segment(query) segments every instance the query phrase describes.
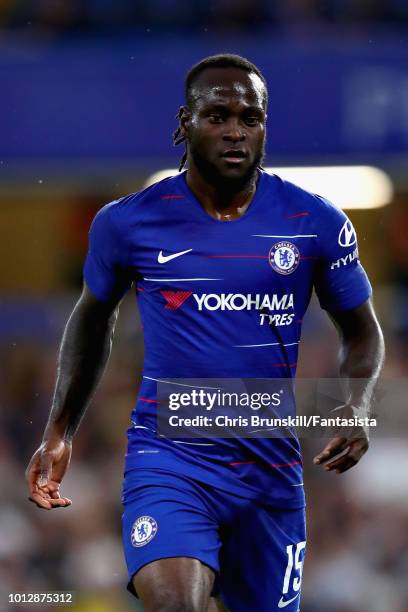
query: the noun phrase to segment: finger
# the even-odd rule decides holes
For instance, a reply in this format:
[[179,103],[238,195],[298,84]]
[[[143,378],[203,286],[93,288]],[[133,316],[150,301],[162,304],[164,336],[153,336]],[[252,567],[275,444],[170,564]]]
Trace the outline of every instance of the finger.
[[57,493],[59,494],[61,483],[57,481],[54,479],[48,481],[48,485],[45,488],[51,493]]
[[358,462],[352,458],[348,458],[350,459],[337,469],[334,471],[338,474],[342,473],[346,471],[355,466]]
[[69,498],[61,497],[58,490],[50,491],[48,486],[39,490],[38,492],[42,498],[48,502],[53,506],[57,506],[59,505],[63,506],[67,505],[71,505],[72,501]]
[[61,498],[59,494],[58,487],[54,484],[53,490],[49,490],[53,487],[39,487],[35,484],[32,491],[29,496],[30,500],[35,502],[35,503],[39,502],[41,507],[48,509],[51,509],[51,507],[72,505],[72,501],[68,498]]
[[333,471],[339,469],[344,465],[348,464],[351,460],[352,461],[356,464],[356,460],[353,457],[349,455],[349,451],[340,457],[334,459],[328,463],[324,465],[324,469],[327,471]]
[[60,496],[60,483],[55,481],[56,480],[52,480],[47,483],[49,484],[44,489],[48,493],[50,498],[53,499],[62,499],[66,501],[67,503],[71,504],[72,502],[69,498]]
[[45,499],[40,495],[35,493],[27,499],[35,503],[39,507],[43,509],[50,510],[54,508],[62,507],[66,507],[71,506],[72,502],[69,498],[49,499]]
[[362,439],[358,439],[350,442],[349,447],[346,452],[340,457],[336,457],[325,465],[325,469],[330,471],[334,470],[339,473],[345,471],[357,463],[361,458],[366,451],[368,447],[367,441]]
[[30,496],[31,496],[38,493],[38,488],[36,483],[35,480],[31,480],[33,481],[28,482],[28,491]]
[[37,491],[37,487],[38,469],[35,465],[30,465],[27,469],[25,474],[27,481],[29,492],[30,494],[35,492]]
[[72,500],[66,497],[61,497],[59,491],[60,490],[54,490],[49,492],[52,500],[54,500],[59,499],[64,501],[66,503],[63,505],[70,505],[72,504]]
[[40,508],[48,510],[50,510],[52,506],[48,500],[44,499],[41,495],[37,493],[33,493],[27,498],[35,504]]
[[342,473],[346,471],[352,467],[357,464],[358,461],[353,457],[347,455],[338,460],[329,466],[326,466],[325,469],[329,471],[334,471],[337,473]]
[[55,499],[51,498],[48,500],[52,507],[65,507],[71,505],[72,501],[67,498],[63,498],[59,497],[61,498]]
[[56,494],[59,496],[60,483],[53,481],[55,480],[49,480],[47,486],[43,488],[51,495],[53,496]]
[[42,490],[38,485],[34,484],[32,492],[30,492],[29,498],[36,503],[38,502],[42,508],[51,509],[50,501],[50,497],[46,488]]
[[314,463],[318,464],[329,459],[337,454],[343,450],[346,446],[347,438],[338,436],[333,438],[332,438],[320,454],[317,455],[314,459]]
[[316,456],[313,460],[314,464],[320,464],[324,461],[326,461],[336,455],[347,447],[347,439],[343,437],[336,437],[331,439],[321,453]]

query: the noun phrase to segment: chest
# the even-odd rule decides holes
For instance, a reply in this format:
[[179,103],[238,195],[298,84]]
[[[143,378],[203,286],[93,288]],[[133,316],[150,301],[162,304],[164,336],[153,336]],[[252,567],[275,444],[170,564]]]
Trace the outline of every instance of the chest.
[[138,276],[150,283],[157,283],[183,287],[188,283],[206,283],[230,292],[260,291],[273,289],[286,291],[304,287],[308,289],[312,281],[314,266],[317,260],[315,237],[303,219],[295,223],[280,219],[242,219],[238,221],[205,223],[195,220],[169,218],[160,223],[153,220],[140,229],[137,240],[131,250],[131,264]]

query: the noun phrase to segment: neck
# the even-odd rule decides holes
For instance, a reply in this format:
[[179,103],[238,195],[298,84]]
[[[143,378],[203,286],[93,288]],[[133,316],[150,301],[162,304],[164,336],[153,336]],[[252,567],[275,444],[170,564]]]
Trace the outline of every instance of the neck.
[[190,163],[186,176],[187,184],[198,200],[206,212],[211,216],[219,220],[227,221],[239,218],[245,213],[255,193],[258,176],[257,172],[243,185],[235,188],[227,184],[221,185],[214,185],[206,181],[202,176],[195,165]]

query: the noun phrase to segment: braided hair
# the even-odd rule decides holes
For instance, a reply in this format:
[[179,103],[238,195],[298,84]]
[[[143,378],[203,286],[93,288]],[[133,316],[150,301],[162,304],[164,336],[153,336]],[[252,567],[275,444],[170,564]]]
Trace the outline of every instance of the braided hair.
[[[232,54],[218,54],[203,59],[192,67],[186,75],[185,86],[185,96],[187,107],[191,109],[194,104],[194,99],[192,95],[193,84],[197,77],[207,68],[238,68],[250,73],[255,73],[261,80],[265,87],[265,96],[264,101],[266,107],[268,100],[267,85],[264,77],[260,70],[252,63],[248,60],[238,55]],[[180,124],[173,133],[173,145],[176,146],[186,141],[185,137],[182,133]],[[186,146],[180,161],[179,168],[180,173],[183,169],[187,160],[187,148]],[[177,113],[176,118],[179,123],[184,111],[182,106]]]
[[[185,141],[185,137],[182,133],[180,125],[179,125],[172,135],[173,139],[173,145],[176,146],[180,144]],[[184,152],[180,160],[178,171],[181,172],[183,169],[187,160],[187,150],[186,146]],[[175,118],[180,122],[183,112],[183,108],[180,108]]]

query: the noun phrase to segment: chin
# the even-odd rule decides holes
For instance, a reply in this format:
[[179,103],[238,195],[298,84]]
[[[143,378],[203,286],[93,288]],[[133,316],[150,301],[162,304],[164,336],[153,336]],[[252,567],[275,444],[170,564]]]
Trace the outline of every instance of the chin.
[[241,183],[244,184],[248,183],[255,175],[257,170],[257,166],[251,165],[252,166],[238,167],[224,167],[218,169],[218,173],[221,180],[225,181],[231,184]]
[[212,161],[200,155],[197,151],[193,151],[193,160],[202,177],[209,183],[222,190],[228,189],[237,190],[244,188],[255,176],[259,163],[258,159],[250,162],[248,160],[241,165],[234,166],[234,165],[229,166],[216,160]]

